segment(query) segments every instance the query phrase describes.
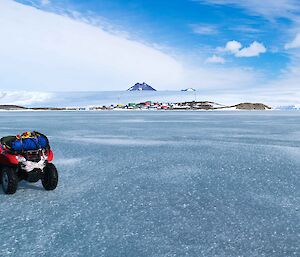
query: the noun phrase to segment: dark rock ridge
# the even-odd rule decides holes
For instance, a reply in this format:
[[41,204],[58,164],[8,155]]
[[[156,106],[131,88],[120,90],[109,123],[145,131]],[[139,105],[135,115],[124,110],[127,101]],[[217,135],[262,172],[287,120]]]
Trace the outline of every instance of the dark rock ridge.
[[73,107],[75,108],[59,107],[34,107],[30,108],[22,106],[14,105],[0,105],[0,110],[78,110],[83,109],[78,107],[79,108]]
[[23,110],[27,109],[26,107],[15,105],[0,105],[0,110]]
[[142,83],[137,83],[133,86],[128,89],[127,91],[156,91],[156,89],[155,89],[149,85],[144,82]]
[[183,89],[180,91],[186,92],[193,91],[197,91],[193,88],[185,88],[187,89]]
[[263,110],[270,109],[272,108],[264,104],[260,103],[240,103],[240,104],[235,105],[236,109],[245,110]]

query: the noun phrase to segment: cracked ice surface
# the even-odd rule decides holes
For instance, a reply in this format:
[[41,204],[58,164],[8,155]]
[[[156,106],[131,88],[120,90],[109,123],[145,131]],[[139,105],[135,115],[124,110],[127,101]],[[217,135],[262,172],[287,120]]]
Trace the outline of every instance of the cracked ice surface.
[[300,256],[300,112],[116,112],[104,112],[1,112],[0,135],[15,134],[25,130],[38,130],[48,135],[55,154],[55,163],[59,171],[60,179],[58,188],[52,192],[44,191],[40,183],[32,184],[21,182],[16,195],[6,196],[0,190],[0,256],[139,256]]

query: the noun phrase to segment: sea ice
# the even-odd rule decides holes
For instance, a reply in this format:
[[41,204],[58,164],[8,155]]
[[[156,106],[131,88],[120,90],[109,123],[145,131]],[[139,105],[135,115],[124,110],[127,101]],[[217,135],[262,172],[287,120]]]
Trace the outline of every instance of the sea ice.
[[300,163],[297,158],[300,147],[299,129],[300,125],[300,112],[163,112],[104,112],[0,112],[1,120],[0,135],[16,134],[26,130],[38,130],[48,135],[55,155],[55,163],[59,171],[59,186],[54,192],[44,191],[40,183],[31,184],[22,181],[16,194],[8,197],[0,190],[0,256],[137,256],[273,256],[300,256]]

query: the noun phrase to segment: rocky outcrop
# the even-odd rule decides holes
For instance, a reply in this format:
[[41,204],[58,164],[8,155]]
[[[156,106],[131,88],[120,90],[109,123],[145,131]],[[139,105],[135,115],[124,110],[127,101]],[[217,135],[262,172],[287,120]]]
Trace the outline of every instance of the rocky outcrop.
[[26,110],[27,108],[22,106],[14,105],[0,105],[0,110]]
[[183,89],[180,91],[187,92],[192,92],[197,91],[193,88],[185,88],[187,89]]
[[241,110],[265,110],[270,109],[272,108],[264,104],[260,103],[241,103],[236,105],[235,104],[236,109]]
[[149,85],[144,82],[142,83],[137,83],[133,86],[128,89],[127,91],[156,91],[156,89],[155,89]]

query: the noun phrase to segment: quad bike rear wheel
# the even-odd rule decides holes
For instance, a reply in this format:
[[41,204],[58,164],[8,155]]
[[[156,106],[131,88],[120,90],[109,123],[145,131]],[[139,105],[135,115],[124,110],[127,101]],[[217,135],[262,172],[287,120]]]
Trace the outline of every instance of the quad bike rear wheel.
[[58,173],[56,168],[52,163],[48,163],[44,169],[44,173],[42,179],[42,184],[45,190],[53,190],[57,187],[58,181]]
[[3,190],[5,194],[13,194],[16,192],[18,185],[19,180],[15,169],[10,167],[5,167],[2,169],[1,176],[1,181]]

